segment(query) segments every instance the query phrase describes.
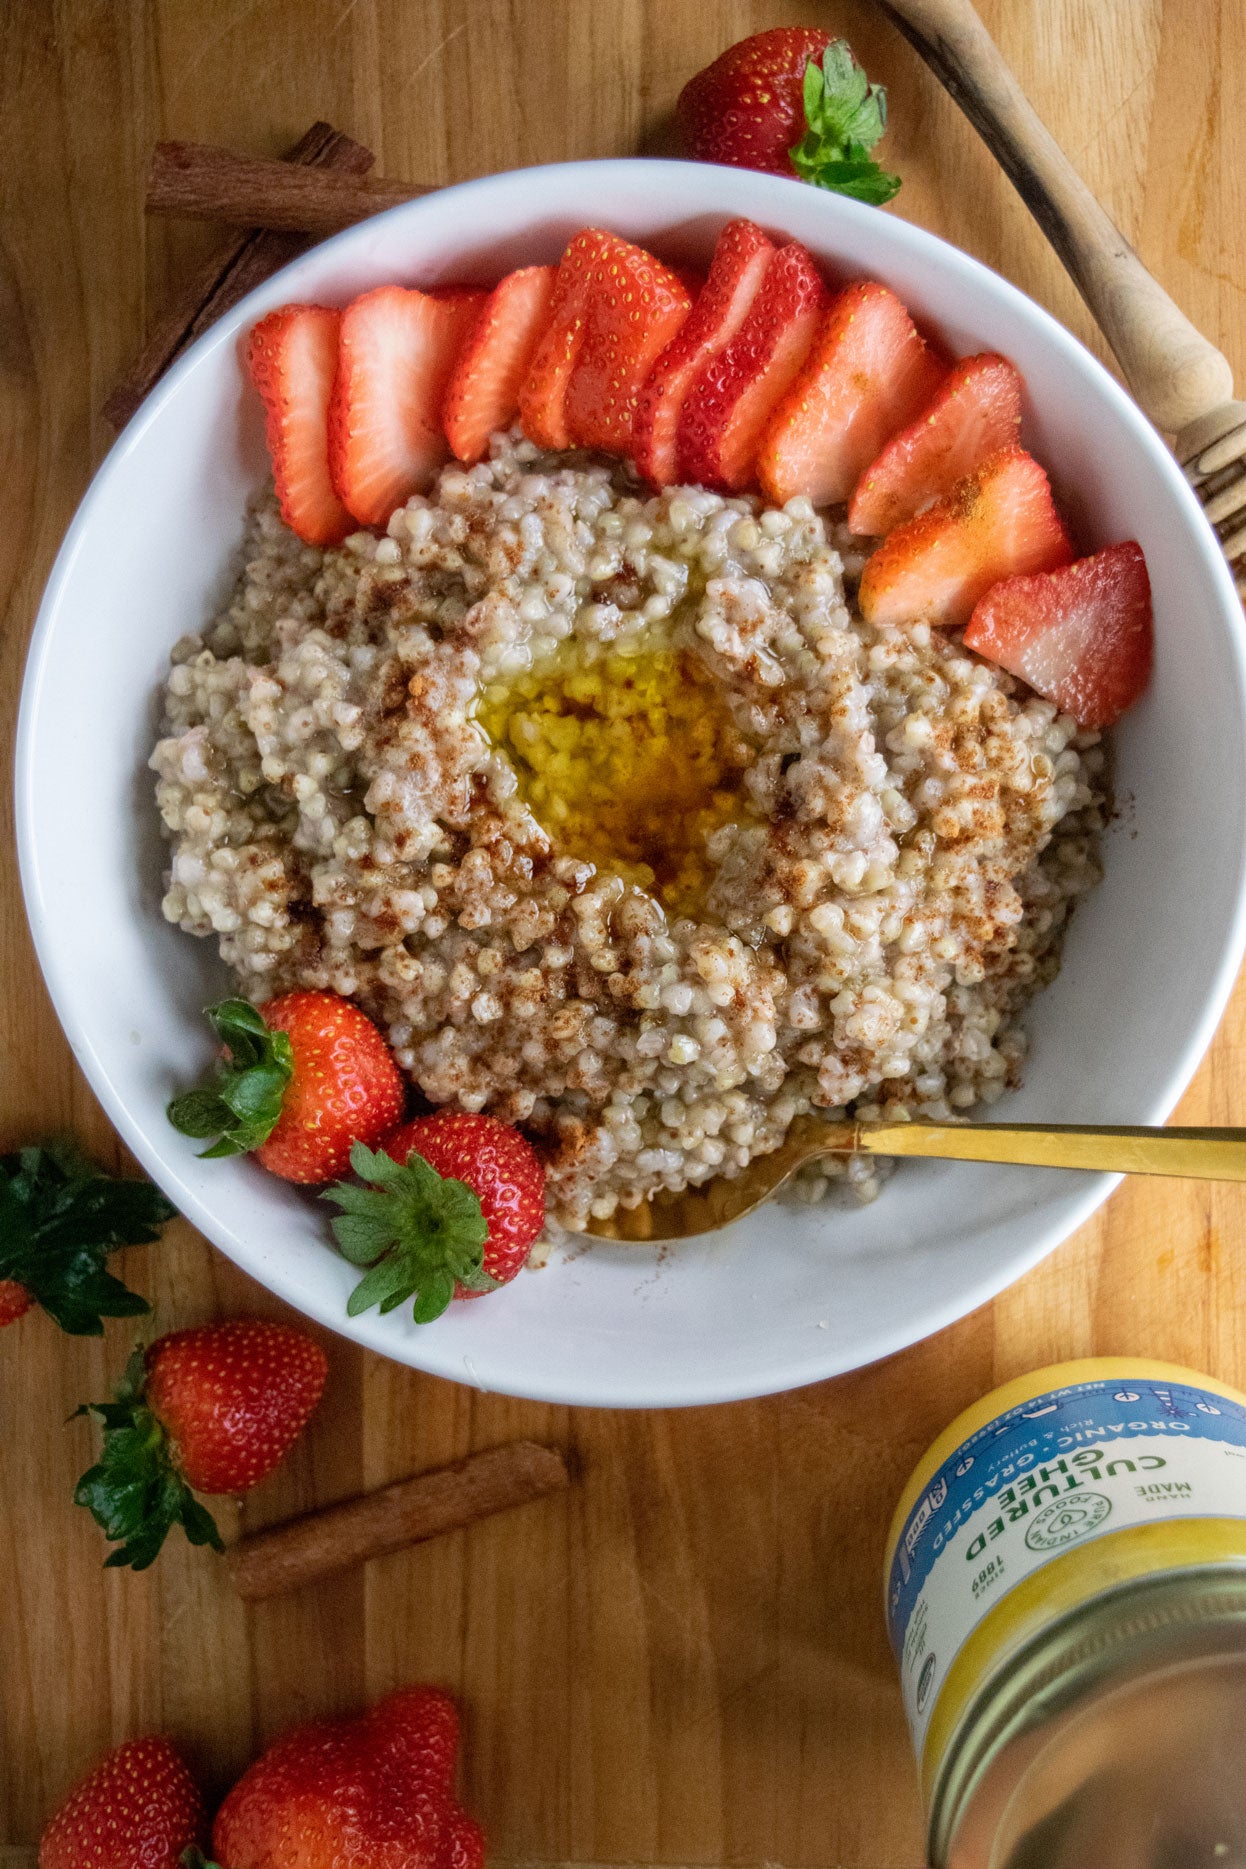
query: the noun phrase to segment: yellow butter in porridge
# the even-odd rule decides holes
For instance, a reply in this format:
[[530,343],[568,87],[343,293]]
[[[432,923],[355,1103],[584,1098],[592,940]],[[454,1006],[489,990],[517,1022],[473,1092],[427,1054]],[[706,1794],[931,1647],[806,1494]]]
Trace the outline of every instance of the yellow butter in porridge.
[[[383,537],[360,533],[332,551],[303,546],[264,499],[253,510],[234,592],[219,618],[177,646],[153,768],[172,855],[164,914],[191,932],[212,936],[252,999],[305,985],[352,996],[386,1031],[402,1067],[428,1099],[520,1122],[547,1156],[551,1210],[566,1226],[745,1165],[811,1109],[945,1118],[993,1101],[1021,1071],[1023,1002],[1054,973],[1070,906],[1096,880],[1102,756],[1095,736],[937,630],[867,626],[848,600],[839,541],[803,498],[781,509],[688,487],[647,496],[619,462],[545,454],[513,435],[475,468],[448,467],[431,493],[398,509]],[[877,1189],[874,1161],[827,1164],[866,1198]]]
[[741,782],[753,753],[702,661],[689,649],[654,646],[659,632],[650,628],[629,653],[607,644],[565,643],[531,673],[488,689],[476,717],[516,769],[522,795],[556,848],[614,871],[630,884],[653,891],[671,914],[694,914],[702,907],[711,872],[709,837],[750,808]]

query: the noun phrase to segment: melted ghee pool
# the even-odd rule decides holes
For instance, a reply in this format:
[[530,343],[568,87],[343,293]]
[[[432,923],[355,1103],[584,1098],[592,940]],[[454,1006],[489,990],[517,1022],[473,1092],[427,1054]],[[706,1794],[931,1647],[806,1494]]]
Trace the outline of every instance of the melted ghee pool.
[[648,647],[635,655],[608,650],[591,660],[582,645],[569,642],[533,671],[487,691],[476,716],[495,744],[504,749],[516,770],[524,799],[559,851],[616,872],[632,885],[655,892],[673,914],[698,914],[714,870],[704,846],[712,832],[739,817],[746,807],[740,780],[753,755],[697,657],[682,648]]

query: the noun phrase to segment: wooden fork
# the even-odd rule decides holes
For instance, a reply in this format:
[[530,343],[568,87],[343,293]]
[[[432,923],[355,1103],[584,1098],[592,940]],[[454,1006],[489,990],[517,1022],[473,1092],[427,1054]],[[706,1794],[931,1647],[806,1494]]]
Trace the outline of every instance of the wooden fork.
[[1218,536],[1242,597],[1246,599],[1246,403],[1233,398],[1233,374],[1227,359],[1191,323],[1145,267],[1045,128],[968,0],[878,0],[881,7],[925,60],[986,142],[1042,228],[1105,335],[1140,406],[1160,430],[1173,438],[1172,448]]

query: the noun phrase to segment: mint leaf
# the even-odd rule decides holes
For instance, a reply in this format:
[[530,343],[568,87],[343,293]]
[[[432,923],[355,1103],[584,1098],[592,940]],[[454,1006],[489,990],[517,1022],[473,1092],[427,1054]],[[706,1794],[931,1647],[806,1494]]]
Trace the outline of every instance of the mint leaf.
[[497,1282],[484,1269],[483,1256],[488,1230],[477,1194],[462,1181],[440,1175],[416,1150],[409,1153],[404,1164],[357,1141],[351,1152],[351,1166],[364,1186],[340,1182],[321,1196],[341,1209],[331,1224],[340,1250],[351,1263],[369,1268],[349,1296],[347,1314],[354,1317],[376,1305],[384,1315],[411,1300],[416,1323],[430,1322],[446,1310],[459,1284],[475,1292],[495,1289]]
[[106,1269],[109,1254],[121,1246],[153,1242],[177,1210],[150,1181],[115,1178],[97,1169],[70,1144],[54,1142],[0,1156],[0,1279],[17,1281],[68,1334],[101,1336],[105,1317],[143,1316],[150,1307]]
[[893,198],[901,185],[900,178],[883,170],[869,153],[885,132],[887,117],[885,88],[871,84],[845,40],[837,39],[828,46],[820,66],[811,60],[806,68],[803,92],[807,132],[789,152],[796,173],[811,183],[878,206]]
[[258,1009],[245,1000],[231,998],[207,1010],[207,1016],[221,1042],[228,1048],[229,1059],[219,1064],[210,1082],[171,1100],[167,1110],[169,1121],[181,1133],[197,1140],[217,1138],[200,1156],[207,1159],[227,1157],[255,1150],[267,1140],[277,1122],[294,1067],[293,1049],[287,1033],[268,1027]]
[[191,1544],[224,1548],[213,1518],[195,1498],[175,1466],[164,1429],[144,1400],[146,1376],[144,1351],[140,1345],[131,1356],[111,1402],[85,1405],[75,1412],[93,1420],[104,1429],[100,1460],[83,1474],[74,1491],[74,1502],[89,1510],[108,1538],[120,1546],[105,1559],[105,1568],[127,1566],[140,1571],[152,1564],[173,1525],[181,1524]]

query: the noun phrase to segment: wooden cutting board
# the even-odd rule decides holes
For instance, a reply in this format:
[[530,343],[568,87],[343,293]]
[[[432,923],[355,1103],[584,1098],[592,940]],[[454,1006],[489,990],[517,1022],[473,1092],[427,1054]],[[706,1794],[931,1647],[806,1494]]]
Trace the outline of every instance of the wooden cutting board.
[[[79,1399],[104,1395],[128,1339],[114,1326],[104,1345],[65,1342],[35,1316],[0,1337],[0,1842],[28,1846],[77,1774],[120,1738],[161,1725],[174,1734],[217,1793],[281,1726],[419,1677],[442,1681],[463,1697],[468,1731],[463,1790],[502,1860],[912,1868],[921,1853],[915,1778],[881,1616],[880,1556],[888,1514],[912,1462],[957,1409],[1005,1376],[1067,1355],[1138,1350],[1246,1381],[1246,1286],[1239,1263],[1246,1191],[1157,1182],[1124,1188],[1099,1218],[996,1304],[886,1365],[788,1397],[688,1413],[572,1412],[489,1397],[416,1375],[328,1339],[333,1383],[309,1441],[246,1508],[250,1527],[523,1434],[567,1448],[581,1472],[574,1491],[290,1599],[243,1608],[210,1558],[174,1543],[149,1575],[103,1574],[99,1535],[68,1498],[89,1453],[89,1431],[63,1422]],[[218,236],[203,228],[142,224],[145,153],[157,136],[197,137],[276,155],[319,115],[375,149],[380,172],[438,183],[517,164],[660,148],[680,84],[735,37],[783,21],[823,22],[848,34],[893,105],[887,161],[906,178],[896,210],[979,254],[1095,343],[1080,302],[1010,189],[925,68],[861,0],[219,0],[11,0],[0,12],[0,441],[5,501],[0,533],[0,719],[10,735],[26,638],[44,577],[74,506],[111,436],[97,413],[151,320]],[[1246,210],[1238,157],[1246,128],[1245,0],[989,0],[982,10],[1039,110],[1161,279],[1245,375]],[[0,890],[0,1143],[74,1127],[107,1162],[119,1152],[72,1063],[39,981],[26,931],[6,822]],[[181,1224],[158,1251],[131,1253],[127,1275],[156,1301],[165,1325],[276,1306]],[[1191,1123],[1246,1122],[1241,995],[1181,1113]]]

